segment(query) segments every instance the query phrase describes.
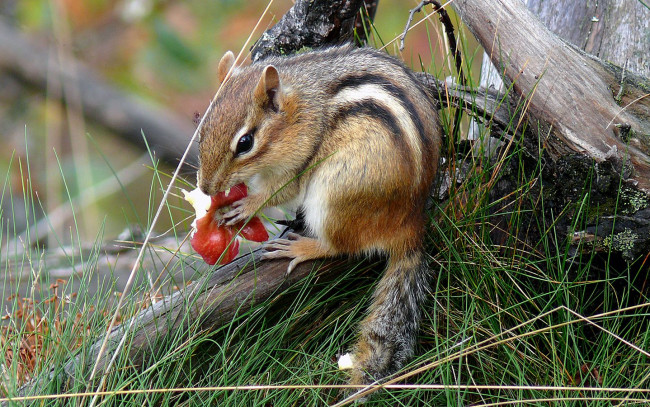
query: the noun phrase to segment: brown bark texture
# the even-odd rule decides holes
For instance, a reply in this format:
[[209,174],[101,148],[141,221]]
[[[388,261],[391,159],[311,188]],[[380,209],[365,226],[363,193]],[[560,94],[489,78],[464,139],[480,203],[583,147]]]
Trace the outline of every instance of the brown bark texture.
[[[355,30],[360,40],[365,39],[364,25],[363,20],[372,21],[378,5],[378,0],[346,0],[342,1],[306,0],[298,0],[276,25],[265,32],[252,48],[252,61],[258,61],[272,55],[287,55],[298,51],[306,47],[310,48],[341,43],[352,40]],[[370,26],[366,22],[365,27]]]
[[[504,79],[511,106],[520,106],[528,125],[522,141],[528,152],[529,167],[535,167],[540,159],[545,163],[532,192],[545,207],[531,205],[532,219],[552,219],[560,239],[570,238],[573,251],[613,250],[629,261],[650,252],[650,87],[650,80],[627,69],[598,59],[554,34],[518,0],[497,0],[489,2],[474,0],[458,0],[453,4],[463,21],[475,35]],[[604,20],[621,14],[580,8],[584,3],[563,2],[566,8],[549,10],[550,6],[543,2],[545,13],[559,19],[576,18],[583,21],[582,32],[575,27],[565,30],[574,37],[595,35],[593,25],[585,26],[584,19],[594,13],[602,17],[591,17],[603,27],[614,27],[615,23]],[[628,25],[638,32],[628,36],[641,39],[620,44],[620,48],[639,47],[622,55],[637,55],[648,46],[647,29],[650,13],[639,2],[629,1],[627,11],[637,21]],[[507,196],[520,187],[520,180],[504,177],[493,193],[494,200]],[[592,210],[580,227],[575,227],[576,204],[586,199]],[[549,225],[531,224],[522,240],[539,238]],[[603,40],[582,42],[585,49],[602,50]],[[648,65],[647,52],[634,66],[642,70]],[[607,10],[618,9],[607,2],[599,2]],[[563,218],[556,218],[557,213],[563,213]],[[574,21],[573,25],[580,26],[580,21]],[[529,4],[533,9],[542,7]]]
[[[158,354],[165,340],[180,330],[199,332],[205,335],[230,322],[238,312],[280,294],[292,285],[304,279],[311,273],[317,273],[317,279],[331,279],[345,269],[343,260],[309,261],[298,265],[289,276],[285,275],[289,261],[279,260],[260,262],[261,250],[256,250],[191,283],[182,289],[165,297],[110,331],[106,349],[97,366],[98,372],[103,372],[124,336],[128,337],[128,346],[122,350],[120,356],[127,358],[134,368],[139,369],[146,366],[151,355]],[[47,390],[52,391],[53,382],[58,385],[57,392],[85,384],[98,356],[103,338],[99,338],[92,346],[86,347],[62,366],[53,367],[49,372],[23,386],[14,397],[42,394]],[[197,257],[179,256],[176,261],[185,263],[187,268],[193,268]],[[169,260],[169,256],[165,256],[155,263],[160,267]],[[122,253],[133,262],[135,256]]]

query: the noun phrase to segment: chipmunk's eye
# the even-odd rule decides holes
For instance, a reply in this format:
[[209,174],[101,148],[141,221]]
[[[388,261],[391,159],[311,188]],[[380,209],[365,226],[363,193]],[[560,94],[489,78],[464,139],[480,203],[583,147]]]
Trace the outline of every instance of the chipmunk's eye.
[[251,150],[253,146],[254,140],[252,131],[241,136],[238,141],[236,147],[235,156],[239,156]]

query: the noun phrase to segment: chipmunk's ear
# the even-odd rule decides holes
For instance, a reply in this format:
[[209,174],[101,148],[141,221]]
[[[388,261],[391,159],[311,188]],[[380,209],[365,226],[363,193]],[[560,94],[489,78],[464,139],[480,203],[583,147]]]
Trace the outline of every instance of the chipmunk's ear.
[[224,83],[223,82],[226,76],[231,69],[235,62],[235,57],[232,51],[227,51],[221,59],[218,66],[218,78],[220,83]]
[[281,85],[279,75],[277,69],[272,65],[265,66],[265,68],[255,89],[254,94],[255,99],[265,108],[269,108],[275,111],[279,110],[279,100],[278,96],[281,89]]

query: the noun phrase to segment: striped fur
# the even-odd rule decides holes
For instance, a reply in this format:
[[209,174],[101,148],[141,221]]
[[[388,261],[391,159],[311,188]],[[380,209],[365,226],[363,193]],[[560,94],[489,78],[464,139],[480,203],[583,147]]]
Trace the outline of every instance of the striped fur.
[[[269,242],[265,258],[292,257],[290,269],[302,261],[326,256],[383,253],[389,257],[387,268],[376,289],[368,317],[361,324],[359,343],[354,347],[352,383],[367,383],[397,371],[412,354],[420,318],[420,310],[428,285],[428,271],[421,248],[426,220],[425,206],[438,161],[440,134],[435,108],[411,72],[399,61],[376,50],[343,46],[301,54],[287,58],[272,58],[247,67],[237,67],[222,87],[220,94],[201,129],[199,186],[210,195],[244,181],[249,185],[249,196],[233,205],[233,209],[223,216],[228,224],[250,217],[266,201],[270,205],[293,203],[303,212],[307,235]],[[254,147],[244,154],[235,155],[239,138],[250,131],[254,138]],[[234,59],[227,54],[218,68],[222,81]]]

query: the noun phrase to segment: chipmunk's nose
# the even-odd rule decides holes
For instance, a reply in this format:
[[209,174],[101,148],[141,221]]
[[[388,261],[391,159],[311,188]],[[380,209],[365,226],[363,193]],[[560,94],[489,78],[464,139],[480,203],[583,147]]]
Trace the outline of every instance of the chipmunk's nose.
[[205,194],[211,196],[212,194],[212,189],[210,184],[211,183],[206,181],[205,177],[201,177],[201,171],[197,171],[197,185],[200,190]]
[[211,195],[210,190],[210,188],[206,185],[202,185],[201,184],[200,189],[203,193],[207,195]]
[[215,195],[224,189],[222,188],[223,184],[220,183],[210,182],[206,180],[201,180],[198,185],[199,189],[205,194],[209,196],[211,196]]

